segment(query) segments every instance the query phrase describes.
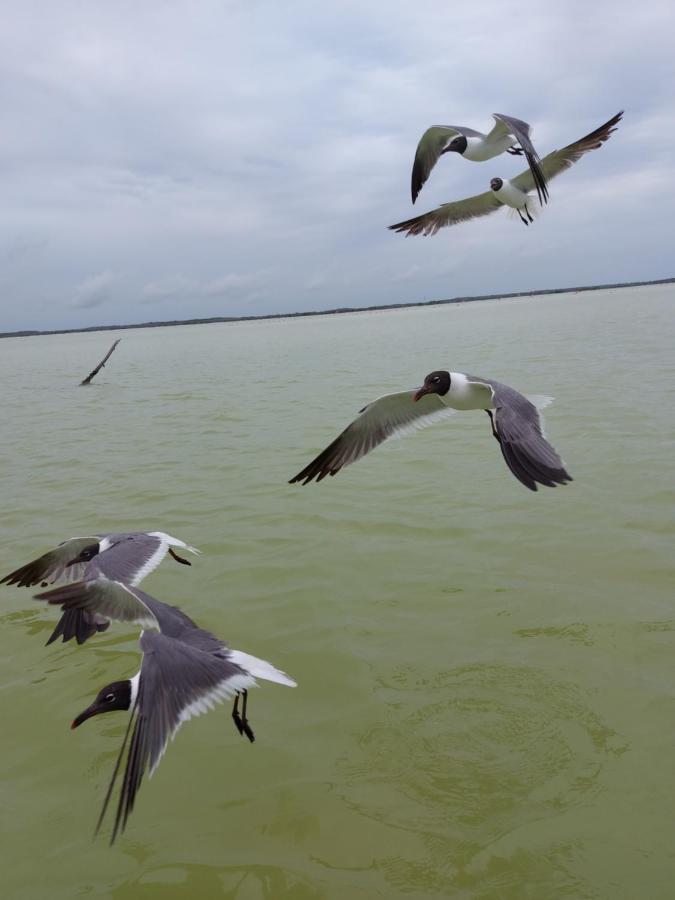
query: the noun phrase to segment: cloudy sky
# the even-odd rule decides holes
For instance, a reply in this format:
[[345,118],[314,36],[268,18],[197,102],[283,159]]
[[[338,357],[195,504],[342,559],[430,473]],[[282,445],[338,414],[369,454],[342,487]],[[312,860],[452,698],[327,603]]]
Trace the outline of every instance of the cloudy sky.
[[[671,0],[515,4],[504,0],[457,2],[362,0],[331,3],[236,0],[38,2],[2,3],[0,122],[0,331],[354,306],[674,275],[672,210],[675,203],[675,63],[672,48],[675,14]],[[393,234],[385,226],[444,202],[484,191],[493,175],[514,175],[524,167],[519,159],[503,156],[482,165],[445,157],[412,208],[409,190],[411,160],[420,134],[431,124],[462,124],[488,130],[494,110],[532,122],[536,146],[542,155],[587,133],[623,107],[626,120],[608,143],[551,184],[551,204],[528,230],[502,212],[422,239]]]

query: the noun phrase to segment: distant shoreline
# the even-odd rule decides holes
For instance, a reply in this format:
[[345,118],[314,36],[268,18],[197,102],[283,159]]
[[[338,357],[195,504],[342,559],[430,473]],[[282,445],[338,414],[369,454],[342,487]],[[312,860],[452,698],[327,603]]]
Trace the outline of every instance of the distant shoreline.
[[353,313],[422,307],[500,299],[510,299],[523,297],[627,288],[675,283],[675,276],[656,280],[594,285],[585,285],[574,287],[533,290],[502,294],[491,294],[471,296],[463,296],[447,299],[356,307],[342,307],[325,310],[242,316],[195,318],[182,320],[154,321],[135,324],[115,325],[101,325],[79,328],[44,330],[29,330],[0,333],[0,338],[6,338],[109,331],[189,325],[258,321]]

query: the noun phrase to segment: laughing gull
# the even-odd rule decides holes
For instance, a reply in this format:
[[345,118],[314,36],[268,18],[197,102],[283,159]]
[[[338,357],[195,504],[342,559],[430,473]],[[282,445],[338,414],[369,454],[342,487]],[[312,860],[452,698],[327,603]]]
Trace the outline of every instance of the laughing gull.
[[343,467],[360,459],[389,437],[398,436],[412,429],[424,427],[450,415],[456,410],[485,410],[490,417],[493,435],[499,443],[506,464],[516,478],[530,490],[536,491],[539,484],[551,487],[573,481],[558,455],[542,434],[540,416],[535,406],[524,396],[509,386],[494,380],[456,372],[434,371],[425,378],[424,385],[416,390],[384,395],[364,407],[354,421],[322,452],[289,482],[306,484],[316,478],[317,482],[329,475],[333,476]]
[[417,147],[411,176],[411,194],[413,204],[436,163],[442,154],[455,151],[467,160],[482,162],[506,152],[515,155],[525,155],[542,206],[548,200],[547,179],[541,168],[541,161],[530,139],[531,126],[518,118],[494,113],[495,125],[489,133],[485,134],[463,126],[433,126],[424,133]]
[[[522,222],[527,226],[532,220],[533,205],[527,206],[532,199],[530,193],[538,186],[531,169],[527,169],[512,180],[493,177],[490,182],[491,190],[462,200],[443,204],[436,209],[417,217],[388,226],[392,230],[410,235],[433,235],[441,228],[488,215],[506,205],[517,212]],[[541,169],[548,181],[567,169],[589,151],[600,147],[612,135],[624,112],[620,112],[594,131],[570,145],[549,154],[541,161]]]
[[[60,606],[65,613],[78,610],[156,630],[141,632],[140,645],[143,655],[139,672],[130,679],[112,682],[100,690],[93,703],[73,720],[72,729],[94,715],[117,710],[131,710],[131,715],[95,832],[100,829],[115,783],[130,733],[131,737],[112,835],[111,844],[125,826],[146,769],[152,775],[166,749],[183,722],[212,708],[215,703],[234,698],[232,718],[239,733],[254,742],[254,735],[247,718],[248,689],[257,685],[256,678],[294,687],[297,682],[269,663],[241,651],[230,649],[224,641],[200,627],[182,611],[153,598],[138,588],[100,576],[94,580],[64,585],[36,595],[36,599]],[[243,706],[239,712],[240,694]]]
[[[95,579],[102,575],[114,580],[136,585],[159,565],[168,552],[180,564],[191,565],[190,561],[178,555],[173,548],[178,547],[198,555],[198,550],[179,539],[160,531],[150,532],[112,533],[71,538],[40,557],[0,579],[0,583],[33,586],[40,583],[44,587],[59,580]],[[64,613],[46,644],[51,643],[62,634],[64,643],[74,637],[80,645],[94,634],[109,627],[109,622],[82,610],[72,610]]]

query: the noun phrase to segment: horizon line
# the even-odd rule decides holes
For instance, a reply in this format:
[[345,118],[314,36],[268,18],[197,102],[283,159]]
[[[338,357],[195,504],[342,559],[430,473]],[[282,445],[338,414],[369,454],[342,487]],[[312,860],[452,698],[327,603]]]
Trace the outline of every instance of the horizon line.
[[244,316],[220,316],[111,325],[99,325],[76,328],[39,330],[28,329],[9,332],[0,332],[0,338],[25,337],[80,333],[194,325],[282,319],[400,309],[497,299],[511,299],[521,297],[644,286],[671,283],[675,282],[675,276],[660,279],[569,287],[468,296],[433,300],[413,301],[391,304],[382,304],[358,307],[338,307],[330,309],[293,312],[272,313]]

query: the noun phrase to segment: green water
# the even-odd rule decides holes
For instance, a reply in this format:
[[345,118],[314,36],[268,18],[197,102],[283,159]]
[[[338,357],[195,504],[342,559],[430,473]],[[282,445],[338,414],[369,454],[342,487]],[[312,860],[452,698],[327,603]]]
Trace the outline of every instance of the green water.
[[[68,724],[106,682],[136,673],[140,659],[134,631],[120,626],[80,647],[44,644],[57,616],[31,600],[30,590],[0,588],[0,720],[2,724],[0,896],[14,900],[233,898],[237,900],[357,900],[448,897],[475,900],[670,898],[675,895],[675,615],[673,593],[675,458],[673,434],[675,289],[670,286],[310,319],[0,340],[2,446],[0,571],[4,574],[65,537],[99,530],[164,529],[203,549],[191,570],[167,561],[143,583],[148,593],[175,604],[236,647],[270,660],[299,680],[297,690],[265,684],[252,695],[250,717],[258,739],[252,746],[238,736],[224,707],[183,727],[152,780],[144,782],[126,832],[112,849],[92,832],[126,723],[124,713],[101,717],[72,733]],[[383,392],[414,387],[429,370],[441,367],[498,378],[525,392],[555,396],[546,413],[547,432],[576,480],[568,487],[529,493],[507,471],[484,415],[468,412],[402,441],[392,441],[333,479],[303,488],[285,483],[369,400]],[[123,342],[91,387],[77,387],[117,335]]]

